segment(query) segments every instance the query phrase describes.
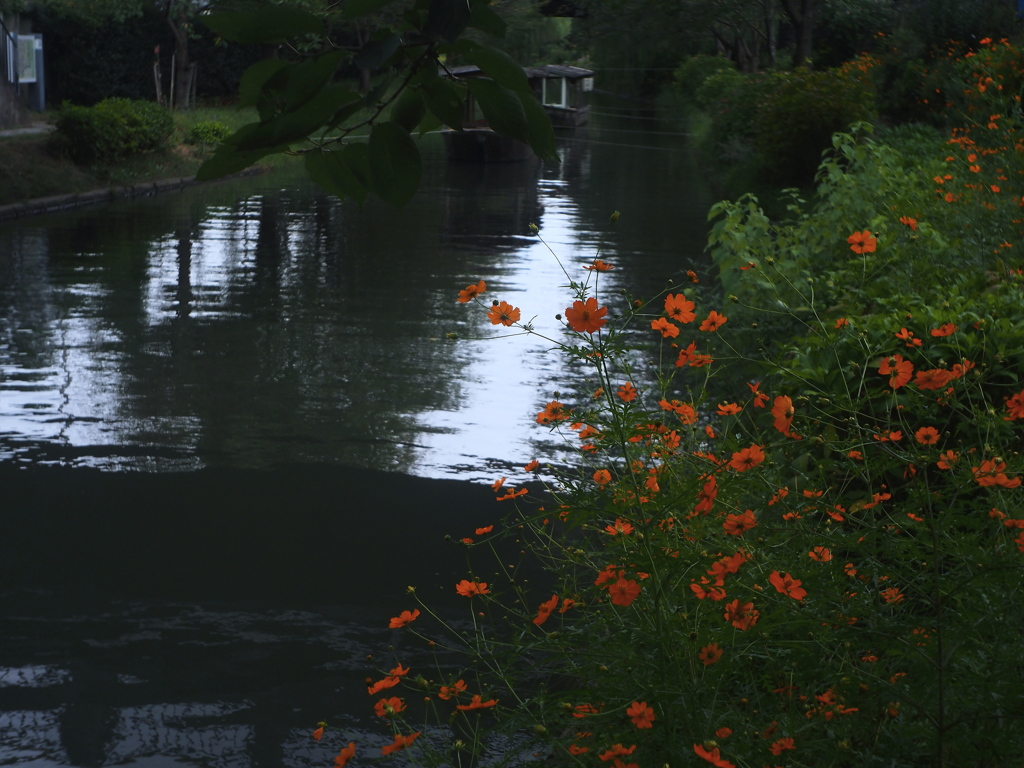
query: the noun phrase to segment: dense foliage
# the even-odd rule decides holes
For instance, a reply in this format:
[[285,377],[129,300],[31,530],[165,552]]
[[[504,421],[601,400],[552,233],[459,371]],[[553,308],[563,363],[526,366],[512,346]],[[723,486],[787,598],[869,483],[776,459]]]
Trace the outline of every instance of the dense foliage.
[[52,118],[56,129],[53,140],[56,147],[77,163],[85,165],[158,149],[163,146],[174,130],[173,118],[168,110],[152,102],[115,98],[102,100],[92,108],[65,104]]

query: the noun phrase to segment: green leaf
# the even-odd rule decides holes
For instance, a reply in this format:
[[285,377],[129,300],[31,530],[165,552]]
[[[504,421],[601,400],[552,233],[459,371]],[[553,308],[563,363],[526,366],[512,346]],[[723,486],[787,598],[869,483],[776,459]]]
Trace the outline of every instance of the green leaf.
[[266,59],[250,66],[242,76],[239,87],[239,106],[256,106],[263,86],[269,78],[288,65],[286,61],[279,59]]
[[465,89],[450,81],[439,78],[424,80],[422,87],[422,96],[429,111],[436,116],[446,125],[456,130],[462,130],[462,125],[465,107],[464,100]]
[[246,126],[226,141],[241,150],[252,150],[274,145],[289,144],[305,138],[315,131],[325,127],[342,108],[354,101],[360,100],[359,94],[349,90],[340,85],[332,85],[323,89],[314,97],[294,110],[277,116],[252,127]]
[[228,143],[221,143],[213,155],[204,162],[197,171],[196,179],[200,181],[209,181],[240,172],[251,166],[267,155],[286,150],[288,146],[280,146],[248,151],[240,150]]
[[492,10],[489,4],[489,0],[471,0],[471,14],[468,26],[482,31],[494,37],[504,37],[506,29],[506,22]]
[[395,1],[396,0],[347,0],[342,16],[346,20],[350,20],[373,12]]
[[429,133],[440,129],[443,125],[440,119],[432,113],[426,112],[417,127],[418,135],[420,138]]
[[371,132],[368,146],[369,152],[369,164],[373,182],[373,189],[383,200],[397,206],[402,206],[414,195],[419,185],[421,170],[421,162],[419,152],[408,132],[394,122],[384,122],[374,126]]
[[467,60],[476,65],[487,75],[501,85],[514,91],[531,92],[528,80],[523,68],[510,57],[502,51],[463,39],[456,42],[453,49],[464,56]]
[[471,18],[471,13],[467,0],[431,0],[428,10],[426,23],[421,31],[423,35],[430,39],[454,42],[465,29]]
[[347,54],[341,51],[334,51],[318,57],[293,64],[288,64],[269,77],[262,86],[257,106],[262,120],[266,121],[276,114],[293,111],[297,107],[310,100],[329,83],[338,67]]
[[517,95],[522,105],[527,123],[526,133],[528,141],[536,155],[542,159],[555,162],[559,161],[555,144],[555,135],[549,116],[532,94],[519,92]]
[[320,18],[298,7],[274,4],[265,4],[246,11],[216,11],[201,16],[200,20],[215,33],[224,39],[242,43],[281,43],[298,36],[309,34],[323,34],[324,25]]
[[391,112],[391,120],[397,123],[409,133],[421,122],[425,112],[425,106],[420,94],[420,88],[409,86],[404,89],[394,103]]
[[350,197],[360,204],[364,202],[369,192],[367,151],[366,144],[351,144],[331,151],[323,150],[307,153],[304,157],[304,164],[309,177],[328,192],[340,198]]
[[377,69],[393,55],[401,43],[401,39],[398,34],[391,34],[379,40],[371,40],[362,47],[355,58],[355,63],[359,68],[370,70]]
[[491,128],[499,134],[528,142],[527,119],[523,104],[516,93],[487,78],[475,77],[467,80],[469,86]]

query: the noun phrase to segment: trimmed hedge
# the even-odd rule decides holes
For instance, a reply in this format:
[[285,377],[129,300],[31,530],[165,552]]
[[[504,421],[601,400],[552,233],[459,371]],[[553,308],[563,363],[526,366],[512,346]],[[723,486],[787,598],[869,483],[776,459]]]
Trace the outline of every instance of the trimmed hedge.
[[164,145],[174,130],[173,118],[170,112],[156,103],[119,98],[103,100],[94,107],[86,107],[64,104],[54,119],[56,131],[54,140],[59,150],[65,153],[77,164],[86,165],[115,158],[154,150]]

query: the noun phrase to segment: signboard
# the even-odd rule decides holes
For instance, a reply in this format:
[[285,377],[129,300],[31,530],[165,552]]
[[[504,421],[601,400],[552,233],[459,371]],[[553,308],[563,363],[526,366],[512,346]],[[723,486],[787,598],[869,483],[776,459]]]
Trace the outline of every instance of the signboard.
[[35,83],[37,79],[36,58],[36,50],[42,50],[42,35],[22,34],[17,36],[18,68],[18,78],[20,83]]

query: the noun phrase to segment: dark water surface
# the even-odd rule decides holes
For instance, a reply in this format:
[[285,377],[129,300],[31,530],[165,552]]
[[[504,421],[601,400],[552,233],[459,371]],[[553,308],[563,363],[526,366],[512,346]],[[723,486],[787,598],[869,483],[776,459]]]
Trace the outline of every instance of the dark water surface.
[[[426,137],[424,181],[418,198],[400,212],[371,200],[362,208],[327,197],[293,171],[196,187],[182,193],[0,226],[0,766],[300,766],[329,764],[339,745],[315,744],[308,734],[324,718],[364,744],[383,743],[363,683],[393,638],[386,619],[411,606],[404,587],[412,584],[454,612],[451,585],[466,574],[463,550],[451,541],[501,517],[487,484],[503,475],[522,480],[521,466],[533,458],[558,462],[563,450],[532,418],[555,393],[573,388],[573,375],[541,339],[502,336],[476,308],[454,302],[460,288],[484,278],[491,296],[514,303],[553,339],[561,334],[553,315],[568,304],[562,267],[528,229],[535,222],[572,277],[598,254],[620,268],[602,276],[602,294],[614,303],[621,288],[640,295],[657,292],[668,277],[701,265],[709,199],[675,123],[606,108],[587,130],[561,139],[561,166],[448,164],[435,137]],[[613,209],[623,214],[613,231],[607,225]]]

